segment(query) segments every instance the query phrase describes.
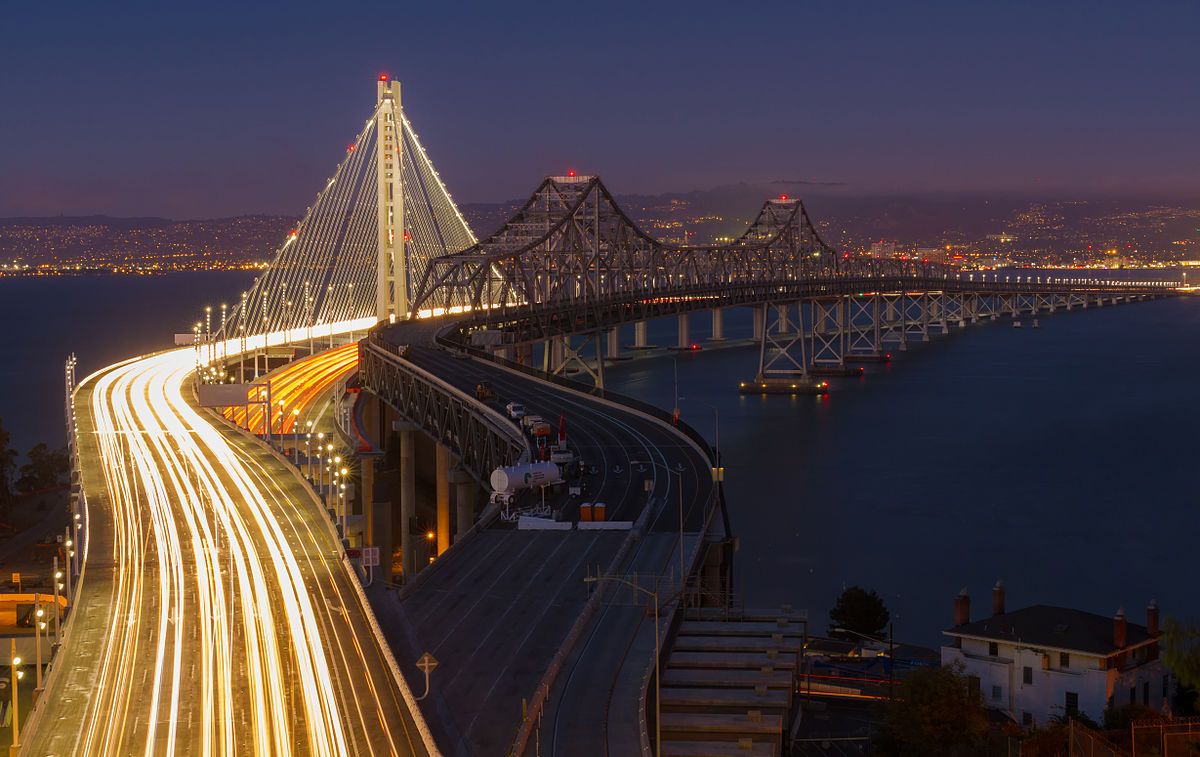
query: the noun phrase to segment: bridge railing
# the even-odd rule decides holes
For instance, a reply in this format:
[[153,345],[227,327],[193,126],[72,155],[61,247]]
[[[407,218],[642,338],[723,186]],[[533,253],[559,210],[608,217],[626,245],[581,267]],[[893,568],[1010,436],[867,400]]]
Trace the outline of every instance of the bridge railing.
[[526,440],[514,426],[493,410],[484,406],[473,397],[404,359],[403,348],[390,344],[377,332],[372,332],[360,345],[359,371],[364,384],[403,416],[419,426],[436,439],[451,446],[462,460],[462,466],[480,482],[486,482],[494,468],[518,464],[527,460],[530,454]]

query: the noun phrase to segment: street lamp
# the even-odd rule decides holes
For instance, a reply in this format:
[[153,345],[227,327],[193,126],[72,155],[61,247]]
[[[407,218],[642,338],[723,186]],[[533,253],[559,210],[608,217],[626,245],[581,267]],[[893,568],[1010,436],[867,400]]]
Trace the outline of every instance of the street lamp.
[[[723,481],[724,475],[720,460],[719,423],[719,407],[701,400],[692,399],[691,401],[696,402],[710,408],[714,411],[714,426],[715,430],[714,449],[715,458],[714,475],[714,482],[718,482]],[[687,401],[687,397],[680,397],[679,401]]]
[[655,685],[655,755],[662,755],[661,742],[661,680],[659,610],[659,596],[657,591],[652,591],[617,576],[584,576],[584,582],[590,584],[602,581],[611,581],[623,584],[650,597],[653,604],[655,635],[654,645]]
[[685,574],[684,541],[684,521],[682,475],[682,470],[674,470],[660,463],[652,461],[631,460],[630,465],[648,464],[662,469],[678,477],[679,542],[680,566],[680,597],[684,594]]
[[19,715],[18,682],[23,676],[23,672],[20,668],[21,659],[16,652],[16,640],[14,636],[11,641],[11,650],[12,656],[11,660],[12,708],[13,738],[11,748],[11,754],[18,754],[20,745],[19,736]]

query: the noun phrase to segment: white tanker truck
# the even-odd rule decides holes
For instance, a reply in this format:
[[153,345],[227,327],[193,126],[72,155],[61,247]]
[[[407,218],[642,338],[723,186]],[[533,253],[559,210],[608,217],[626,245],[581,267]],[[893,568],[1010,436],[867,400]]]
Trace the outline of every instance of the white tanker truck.
[[551,462],[534,462],[521,465],[497,468],[491,473],[490,482],[493,492],[493,500],[505,504],[510,503],[517,492],[527,489],[548,486],[561,483],[563,479],[558,465]]

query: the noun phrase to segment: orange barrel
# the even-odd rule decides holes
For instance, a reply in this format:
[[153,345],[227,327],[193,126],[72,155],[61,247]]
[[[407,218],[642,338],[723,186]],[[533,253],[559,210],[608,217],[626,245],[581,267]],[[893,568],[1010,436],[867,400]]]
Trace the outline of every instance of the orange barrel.
[[580,506],[580,522],[591,522],[593,519],[593,504],[584,502]]
[[598,522],[606,521],[606,503],[598,502],[593,505],[593,519]]

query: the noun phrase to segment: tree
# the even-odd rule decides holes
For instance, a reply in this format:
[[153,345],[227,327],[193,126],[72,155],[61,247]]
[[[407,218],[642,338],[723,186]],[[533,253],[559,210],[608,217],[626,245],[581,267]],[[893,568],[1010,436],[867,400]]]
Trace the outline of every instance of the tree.
[[1200,687],[1200,623],[1168,617],[1165,622],[1163,637],[1164,646],[1163,655],[1166,665],[1182,685],[1193,687]]
[[883,754],[905,757],[919,755],[934,757],[978,753],[989,733],[988,720],[977,693],[973,692],[960,666],[918,669],[904,679],[900,698],[888,703],[883,726],[876,743]]
[[69,461],[65,449],[52,450],[44,443],[39,443],[29,450],[27,454],[28,462],[20,468],[21,477],[16,482],[17,490],[26,493],[58,487],[69,472]]
[[874,590],[869,591],[857,586],[852,586],[843,590],[829,614],[830,624],[849,631],[870,636],[881,636],[890,619],[890,615],[883,601]]
[[2,421],[0,421],[0,515],[6,517],[12,506],[12,478],[16,465],[17,452],[9,447],[10,435],[3,427]]

